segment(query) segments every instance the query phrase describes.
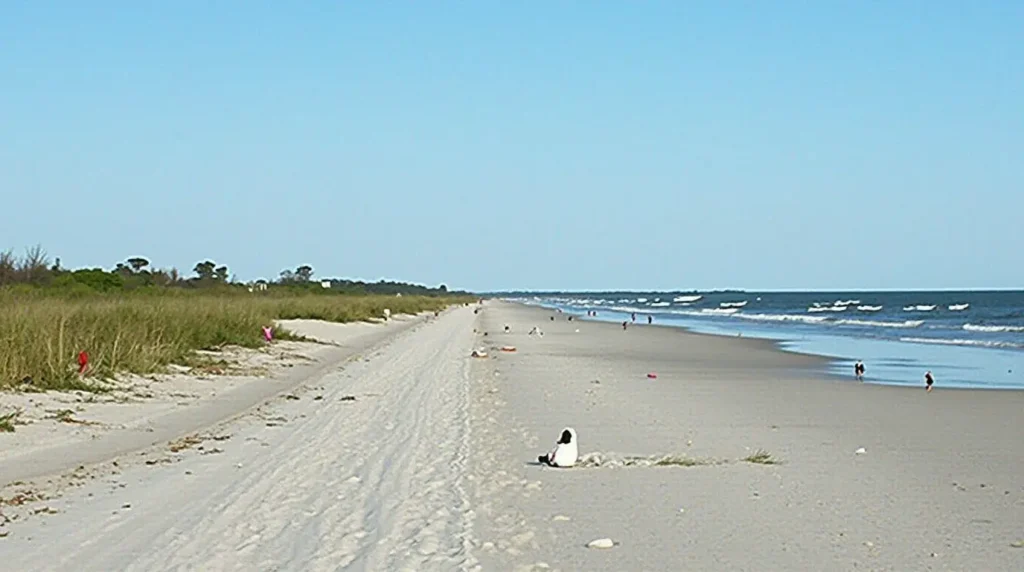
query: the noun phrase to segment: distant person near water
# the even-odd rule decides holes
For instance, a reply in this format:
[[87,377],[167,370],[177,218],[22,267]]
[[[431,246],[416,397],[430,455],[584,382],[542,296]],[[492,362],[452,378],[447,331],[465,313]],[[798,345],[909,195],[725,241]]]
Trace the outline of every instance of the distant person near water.
[[622,322],[622,327],[624,331],[627,330],[628,324],[627,320]]
[[927,371],[925,374],[926,391],[930,392],[934,383],[934,379],[931,372]]
[[648,319],[648,323],[649,325],[652,324],[653,320],[653,317],[649,315],[647,318]]
[[854,366],[855,372],[855,379],[862,381],[865,373],[865,367],[862,361],[858,360]]
[[636,314],[634,311],[631,315],[631,319],[633,323],[634,322],[636,321]]

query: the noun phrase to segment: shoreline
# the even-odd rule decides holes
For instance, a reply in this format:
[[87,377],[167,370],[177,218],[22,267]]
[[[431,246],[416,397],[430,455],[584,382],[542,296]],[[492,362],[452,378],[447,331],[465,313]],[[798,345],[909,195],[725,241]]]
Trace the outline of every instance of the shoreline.
[[[838,381],[853,381],[853,375],[840,372],[840,368],[849,366],[850,370],[856,358],[827,354],[821,347],[821,343],[808,342],[806,335],[802,341],[799,336],[790,332],[759,330],[758,326],[764,328],[765,324],[745,323],[755,333],[751,335],[744,334],[742,339],[757,340],[772,344],[777,351],[820,358],[827,364],[819,375]],[[813,340],[838,340],[841,347],[853,348],[859,345],[877,344],[897,350],[907,345],[918,347],[918,353],[929,353],[941,361],[941,356],[960,351],[972,351],[991,352],[987,357],[991,360],[998,354],[1011,351],[1003,348],[985,348],[939,344],[922,344],[884,339],[861,338],[836,334],[828,335],[819,333],[811,335]],[[894,375],[891,371],[905,368],[905,366],[879,368],[875,363],[869,364],[869,374],[866,379],[857,383],[892,388],[911,388],[924,387],[923,371],[941,369],[941,365],[930,366],[924,363],[918,364],[920,371],[918,375],[912,377],[921,381],[912,383],[906,381],[907,377],[881,378],[872,374],[880,370],[886,375]],[[965,384],[954,381],[952,385],[941,385],[946,376],[937,379],[936,387],[941,386],[945,390],[973,391],[1016,392],[1024,391],[1024,386],[1007,384]],[[733,340],[736,336],[719,331],[702,331],[680,319],[680,323],[630,324],[630,327],[658,327],[685,331],[692,335],[710,336]],[[593,322],[616,324],[617,320],[588,317],[578,309],[560,309],[564,313],[573,315],[576,319]],[[503,300],[502,302],[553,311],[560,311],[556,305],[526,303],[520,300]],[[629,314],[608,309],[598,310],[604,314]],[[946,367],[953,370],[968,367],[961,363]],[[1024,359],[1024,351],[1019,354],[1010,354],[1014,359]],[[715,325],[710,330],[723,330],[726,328]],[[998,373],[989,370],[988,374],[995,378]],[[736,330],[741,330],[738,324],[734,324]],[[998,369],[989,365],[988,370]]]

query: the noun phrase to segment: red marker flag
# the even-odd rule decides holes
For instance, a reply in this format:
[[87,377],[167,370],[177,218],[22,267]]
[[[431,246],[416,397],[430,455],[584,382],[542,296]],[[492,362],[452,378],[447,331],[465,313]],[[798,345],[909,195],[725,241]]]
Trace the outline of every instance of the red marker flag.
[[88,365],[88,355],[85,351],[81,351],[78,356],[79,374],[83,374]]

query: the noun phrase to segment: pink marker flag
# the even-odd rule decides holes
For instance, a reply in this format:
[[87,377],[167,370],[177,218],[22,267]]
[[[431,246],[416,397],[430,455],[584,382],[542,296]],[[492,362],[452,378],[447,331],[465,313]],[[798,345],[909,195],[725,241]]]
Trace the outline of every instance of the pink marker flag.
[[268,326],[263,326],[262,329],[265,340],[268,342],[272,341],[273,334],[272,327]]

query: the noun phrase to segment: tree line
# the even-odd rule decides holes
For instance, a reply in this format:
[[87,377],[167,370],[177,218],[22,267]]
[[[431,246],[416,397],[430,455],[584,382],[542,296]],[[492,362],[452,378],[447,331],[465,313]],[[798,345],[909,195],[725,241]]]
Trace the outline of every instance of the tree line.
[[275,280],[260,280],[242,283],[230,274],[228,266],[207,259],[196,263],[188,276],[173,268],[155,268],[146,257],[132,257],[117,263],[111,269],[95,268],[66,269],[62,266],[60,258],[51,259],[40,245],[29,249],[20,257],[11,250],[0,252],[0,287],[19,285],[46,288],[82,288],[102,292],[145,288],[232,289],[244,289],[256,292],[269,288],[329,292],[401,295],[428,295],[467,294],[463,292],[450,292],[444,284],[434,288],[412,283],[389,281],[368,282],[345,279],[314,279],[314,268],[305,264],[292,269],[284,269]]

